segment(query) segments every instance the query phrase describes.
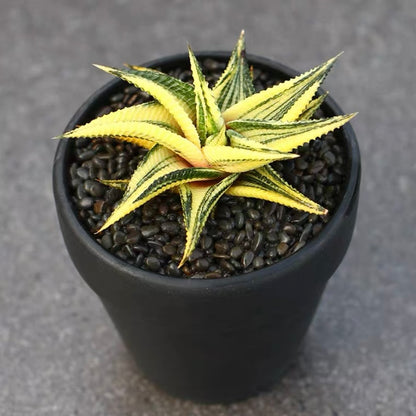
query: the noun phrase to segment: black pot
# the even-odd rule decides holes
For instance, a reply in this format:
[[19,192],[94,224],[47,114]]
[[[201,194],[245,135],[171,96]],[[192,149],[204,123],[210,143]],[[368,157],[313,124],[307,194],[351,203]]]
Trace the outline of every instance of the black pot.
[[[126,263],[104,250],[81,225],[74,210],[69,193],[69,180],[68,167],[74,142],[65,140],[60,142],[55,156],[53,184],[59,222],[68,251],[81,276],[100,298],[128,348],[145,376],[172,395],[200,402],[230,402],[246,398],[269,388],[276,383],[294,359],[312,319],[327,281],[339,265],[349,245],[355,223],[360,181],[360,157],[355,135],[350,125],[346,125],[336,133],[347,149],[349,174],[343,198],[332,218],[319,235],[299,251],[283,261],[260,270],[239,276],[209,280],[178,279],[147,272]],[[83,104],[66,127],[66,131],[90,120],[110,97],[126,85],[120,80],[113,80],[95,93]],[[255,67],[272,72],[282,79],[294,76],[296,72],[280,64],[250,55],[249,60]],[[188,57],[184,54],[151,62],[146,66],[159,67],[166,71],[178,67],[188,66]],[[328,96],[322,108],[327,116],[342,114],[340,107]],[[221,52],[196,54],[201,59],[210,57],[226,62],[230,54]]]

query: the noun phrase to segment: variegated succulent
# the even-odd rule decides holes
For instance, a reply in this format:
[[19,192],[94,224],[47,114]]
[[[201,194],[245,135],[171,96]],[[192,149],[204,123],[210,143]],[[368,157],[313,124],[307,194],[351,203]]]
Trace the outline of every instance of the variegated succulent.
[[298,157],[293,151],[299,146],[342,126],[352,118],[354,114],[316,120],[311,118],[326,96],[315,97],[318,88],[334,63],[336,57],[299,76],[256,93],[253,84],[253,74],[246,60],[244,33],[243,31],[223,73],[213,88],[210,88],[193,53],[189,47],[190,64],[193,77],[193,86],[159,71],[143,67],[130,66],[123,70],[101,66],[97,67],[130,83],[150,94],[155,101],[122,109],[100,117],[58,137],[63,138],[94,138],[108,136],[150,149],[130,179],[102,181],[108,185],[123,188],[124,195],[118,205],[98,232],[102,231],[165,190],[174,189],[179,190],[186,229],[186,243],[180,267],[184,263],[196,246],[207,219],[217,202],[224,193],[240,197],[260,198],[319,215],[325,215],[327,210],[294,189],[271,167],[270,163]]

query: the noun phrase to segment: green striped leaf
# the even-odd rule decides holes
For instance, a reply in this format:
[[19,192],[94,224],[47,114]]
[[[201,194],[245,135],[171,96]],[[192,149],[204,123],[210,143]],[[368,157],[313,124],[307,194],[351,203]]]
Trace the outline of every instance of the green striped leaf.
[[104,137],[109,136],[117,138],[131,138],[144,139],[165,146],[185,159],[194,166],[199,167],[206,167],[208,164],[200,148],[185,138],[172,131],[166,126],[159,123],[144,121],[128,121],[124,122],[117,122],[94,125],[86,124],[62,135],[63,138],[82,137]]
[[337,116],[325,119],[313,120],[308,120],[286,123],[277,121],[238,120],[228,123],[229,127],[238,132],[241,136],[229,134],[232,146],[236,146],[248,149],[256,149],[264,151],[268,149],[283,152],[289,152],[303,144],[319,137],[333,130],[342,126],[354,117],[356,113],[347,115]]
[[238,119],[254,119],[273,120],[292,121],[296,120],[305,109],[315,94],[319,86],[333,65],[337,57],[334,57],[323,64],[303,74],[284,82],[280,83],[275,86],[259,92],[232,106],[223,113],[224,120],[227,122]]
[[259,141],[253,140],[248,138],[242,134],[232,129],[228,129],[226,134],[229,139],[231,147],[236,148],[269,152],[273,150],[263,144]]
[[209,88],[198,62],[190,47],[188,47],[190,63],[193,76],[196,107],[196,124],[202,146],[203,144],[204,146],[206,137],[218,132],[224,124],[221,113],[213,96],[211,89]]
[[214,96],[221,111],[224,111],[235,104],[254,94],[255,90],[253,85],[252,76],[246,59],[244,30],[243,30],[233,51],[225,70],[213,89]]
[[328,95],[328,92],[325,92],[325,93],[319,96],[308,104],[306,108],[301,114],[298,118],[298,120],[307,120],[313,117],[314,113],[318,110]]
[[207,146],[218,145],[225,145],[229,142],[228,141],[226,133],[226,129],[225,125],[223,125],[220,131],[208,137],[207,137],[205,145]]
[[253,171],[241,174],[238,180],[228,189],[227,194],[240,197],[259,198],[304,211],[321,215],[327,214],[327,210],[308,198],[292,187],[278,174],[269,166],[265,166]]
[[183,184],[179,188],[186,229],[186,243],[182,259],[179,265],[181,267],[194,249],[198,241],[207,219],[213,208],[219,199],[237,178],[240,175],[236,173],[228,176],[221,180],[212,182],[195,182]]
[[129,181],[128,179],[121,179],[117,180],[99,180],[97,181],[107,186],[125,191],[127,189]]
[[230,146],[212,145],[213,146],[207,146],[202,149],[205,156],[211,167],[222,171],[231,173],[236,172],[244,172],[265,165],[274,161],[292,159],[300,156],[299,155],[290,153],[284,153],[272,150],[253,150],[237,148],[234,148]]
[[111,112],[95,119],[88,123],[89,127],[103,124],[107,124],[116,122],[139,121],[146,121],[158,123],[168,126],[174,131],[179,133],[181,131],[179,126],[174,118],[160,103],[154,101],[147,103],[136,105]]
[[196,115],[195,108],[195,95],[192,86],[166,74],[152,69],[142,67],[132,66],[126,70],[121,70],[104,66],[96,65],[96,67],[116,76],[142,89],[154,97],[159,103],[163,105],[166,109],[175,119],[182,130],[186,138],[190,140],[195,146],[200,146],[198,133],[194,124]]
[[112,213],[106,222],[98,232],[100,232],[107,228],[154,197],[167,190],[187,182],[211,180],[221,177],[224,174],[215,169],[190,167],[184,160],[178,157],[175,153],[160,145],[156,145],[148,152],[143,160],[139,165],[129,182],[124,195],[120,203]]

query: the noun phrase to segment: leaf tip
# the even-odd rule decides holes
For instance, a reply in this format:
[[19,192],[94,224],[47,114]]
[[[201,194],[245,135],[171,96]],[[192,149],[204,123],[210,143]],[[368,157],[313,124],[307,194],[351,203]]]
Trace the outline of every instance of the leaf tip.
[[356,116],[358,115],[358,112],[353,112],[355,113],[346,114],[344,117],[345,119],[345,123],[349,122],[351,120]]
[[188,43],[187,42],[187,46],[189,58],[191,61],[195,59],[196,59],[193,51],[190,44]]
[[178,268],[181,268],[183,266],[187,259],[187,256],[184,255],[181,260],[179,264],[178,263]]
[[93,64],[93,66],[103,71],[108,73],[113,74],[115,70],[113,70],[115,69],[107,66],[97,64]]
[[99,229],[94,232],[95,235],[97,235],[104,231],[105,230],[111,225],[113,224],[113,222],[109,223],[108,219]]
[[339,52],[336,56],[335,54],[335,56],[328,60],[328,64],[334,64],[338,59],[342,54],[343,56],[344,51]]

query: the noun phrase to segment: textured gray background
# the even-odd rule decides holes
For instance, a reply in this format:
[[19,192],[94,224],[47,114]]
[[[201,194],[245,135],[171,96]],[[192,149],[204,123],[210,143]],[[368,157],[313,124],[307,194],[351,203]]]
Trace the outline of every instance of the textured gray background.
[[[416,248],[414,235],[416,196],[416,110],[416,2],[412,0],[304,0],[208,1],[163,0],[141,1],[114,0],[0,0],[0,144],[0,242],[0,416],[41,415],[148,415],[175,415],[399,416],[416,415]],[[56,143],[47,139],[60,132],[79,105],[109,77],[90,66],[93,62],[117,66],[125,62],[140,63],[163,55],[184,52],[187,40],[196,49],[231,49],[242,27],[246,29],[249,52],[274,58],[303,71],[344,49],[345,53],[325,83],[346,112],[360,111],[353,123],[360,142],[364,166],[360,209],[356,231],[347,257],[329,284],[299,360],[280,385],[271,392],[232,406],[201,406],[171,398],[157,390],[139,375],[97,298],[79,278],[64,249],[55,214],[51,188],[51,168]]]

